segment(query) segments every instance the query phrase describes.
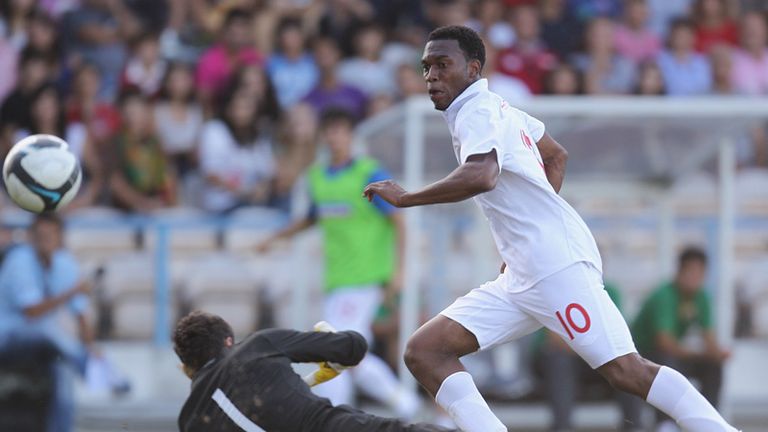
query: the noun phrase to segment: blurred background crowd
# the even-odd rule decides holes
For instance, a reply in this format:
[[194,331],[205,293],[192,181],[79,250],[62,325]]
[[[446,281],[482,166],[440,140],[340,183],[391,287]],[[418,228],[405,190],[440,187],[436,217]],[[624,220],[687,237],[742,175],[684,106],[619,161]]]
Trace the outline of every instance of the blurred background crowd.
[[[768,94],[768,37],[765,2],[730,0],[433,0],[411,1],[355,0],[188,0],[7,0],[0,9],[0,101],[0,136],[3,154],[15,141],[31,133],[51,133],[65,137],[85,168],[85,190],[70,209],[94,205],[109,205],[134,213],[183,204],[222,214],[243,205],[262,205],[287,210],[295,180],[314,159],[318,115],[329,106],[346,108],[358,119],[369,117],[412,95],[424,92],[419,61],[425,37],[433,27],[449,24],[466,24],[484,34],[489,59],[484,72],[494,90],[512,102],[538,95],[666,95],[676,97],[714,94],[759,96]],[[754,163],[768,166],[766,151],[756,153]],[[756,128],[753,136],[765,146],[765,131]]]

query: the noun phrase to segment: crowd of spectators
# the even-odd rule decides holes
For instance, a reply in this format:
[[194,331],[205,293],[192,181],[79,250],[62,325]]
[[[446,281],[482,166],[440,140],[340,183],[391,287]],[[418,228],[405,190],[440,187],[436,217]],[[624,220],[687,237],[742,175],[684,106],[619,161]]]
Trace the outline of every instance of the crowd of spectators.
[[689,96],[713,94],[768,95],[768,29],[765,2],[740,0],[119,0],[7,0],[0,7],[0,141],[3,155],[15,141],[31,133],[51,133],[64,137],[80,159],[85,173],[84,190],[70,208],[108,204],[125,210],[143,212],[182,204],[222,214],[243,205],[266,205],[287,210],[294,182],[314,159],[319,113],[332,106],[347,109],[358,119],[366,118],[408,97],[425,91],[418,62],[427,33],[439,25],[465,24],[479,31],[487,41],[488,61],[484,73],[493,89],[512,102],[535,95],[654,95]]

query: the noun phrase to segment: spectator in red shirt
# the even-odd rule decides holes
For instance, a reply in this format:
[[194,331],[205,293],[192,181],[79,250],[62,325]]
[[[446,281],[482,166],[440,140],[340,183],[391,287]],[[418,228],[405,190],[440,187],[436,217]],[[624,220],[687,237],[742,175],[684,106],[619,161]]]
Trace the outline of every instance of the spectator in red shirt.
[[537,10],[530,6],[520,6],[513,13],[513,25],[517,33],[517,39],[513,46],[499,53],[498,62],[498,68],[499,72],[515,77],[523,81],[533,94],[539,94],[543,92],[544,79],[547,73],[555,67],[557,63],[556,57],[545,46],[540,37],[540,24]]
[[697,0],[693,8],[696,25],[696,49],[700,52],[709,52],[714,45],[721,44],[726,44],[732,46],[737,45],[739,37],[737,24],[728,16],[725,0]]
[[518,78],[498,72],[497,61],[498,57],[496,49],[490,44],[486,44],[486,61],[483,67],[483,74],[488,80],[488,86],[490,90],[499,95],[508,102],[514,105],[521,101],[528,100],[531,96],[531,92],[527,85]]
[[616,50],[625,57],[637,63],[653,58],[657,55],[661,48],[661,42],[659,37],[652,31],[648,25],[649,13],[648,5],[646,0],[628,0],[625,5],[623,24],[619,25],[615,30],[615,38]]
[[196,72],[196,80],[199,94],[204,104],[210,109],[215,94],[225,87],[234,70],[245,64],[263,63],[263,57],[251,44],[251,15],[245,10],[233,9],[227,15],[222,29],[221,42],[208,49],[201,57]]
[[120,126],[120,114],[113,106],[99,98],[99,90],[101,86],[101,74],[95,66],[89,63],[85,63],[76,70],[73,80],[73,89],[66,110],[67,122],[72,123],[81,123],[85,125],[91,138],[98,143],[104,143],[110,140],[118,130]]

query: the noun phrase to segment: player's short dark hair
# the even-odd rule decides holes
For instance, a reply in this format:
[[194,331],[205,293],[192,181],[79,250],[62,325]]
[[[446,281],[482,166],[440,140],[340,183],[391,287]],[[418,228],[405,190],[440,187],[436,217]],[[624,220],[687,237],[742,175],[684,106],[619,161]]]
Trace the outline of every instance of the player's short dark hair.
[[451,25],[437,28],[430,33],[428,37],[428,41],[441,40],[455,40],[457,41],[467,60],[479,60],[482,69],[485,63],[486,58],[485,47],[482,38],[475,31],[468,27],[464,26]]
[[686,246],[680,254],[678,258],[678,268],[681,268],[688,264],[693,262],[697,262],[705,266],[706,266],[708,261],[708,257],[705,251],[701,248],[697,246]]
[[334,124],[340,123],[344,123],[350,128],[354,128],[356,122],[356,118],[349,110],[338,107],[329,107],[322,112],[320,119],[320,125],[322,129]]
[[195,371],[203,367],[208,361],[219,356],[225,348],[225,340],[229,337],[234,337],[233,331],[229,324],[220,316],[200,311],[194,311],[178,321],[173,336],[174,350],[184,365]]

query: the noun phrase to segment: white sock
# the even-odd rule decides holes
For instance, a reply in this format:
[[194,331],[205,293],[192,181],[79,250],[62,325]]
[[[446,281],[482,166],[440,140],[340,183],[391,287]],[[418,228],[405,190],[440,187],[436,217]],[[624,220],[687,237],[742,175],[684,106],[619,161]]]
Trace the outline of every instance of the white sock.
[[652,384],[647,398],[647,402],[673,418],[683,430],[695,432],[734,432],[738,430],[729,425],[715,409],[692,385],[683,375],[673,369],[662,366]]
[[469,432],[507,432],[507,429],[493,413],[477,389],[470,374],[464,371],[460,371],[448,376],[442,383],[435,397],[437,403],[447,412],[462,431]]
[[353,375],[355,383],[367,395],[387,405],[395,411],[400,418],[409,420],[415,417],[421,407],[421,402],[415,393],[402,389],[396,375],[384,361],[376,355],[368,353],[356,367],[350,370]]

